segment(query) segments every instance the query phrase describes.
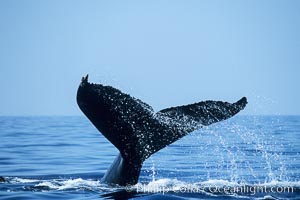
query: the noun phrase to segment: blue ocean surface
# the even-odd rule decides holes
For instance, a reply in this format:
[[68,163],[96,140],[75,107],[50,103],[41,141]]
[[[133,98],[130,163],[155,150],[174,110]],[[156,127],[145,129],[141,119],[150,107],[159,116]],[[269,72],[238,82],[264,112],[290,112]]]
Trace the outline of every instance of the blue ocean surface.
[[58,116],[38,117],[0,117],[0,175],[7,180],[0,184],[0,199],[300,199],[300,116],[237,116],[225,121],[214,124],[194,132],[153,155],[144,163],[138,184],[133,186],[112,186],[101,183],[102,177],[118,153],[115,147],[103,137],[85,117],[62,117]]

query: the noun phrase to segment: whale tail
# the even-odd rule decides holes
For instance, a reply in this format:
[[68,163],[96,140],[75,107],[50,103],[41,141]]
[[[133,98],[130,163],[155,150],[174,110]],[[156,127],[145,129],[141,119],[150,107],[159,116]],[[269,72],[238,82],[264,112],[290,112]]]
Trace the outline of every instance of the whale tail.
[[77,102],[80,108],[83,112],[94,125],[120,152],[112,165],[105,175],[103,181],[120,185],[133,184],[137,183],[143,161],[156,152],[172,143],[191,132],[202,127],[230,118],[236,114],[245,107],[248,100],[244,97],[235,103],[231,103],[218,101],[205,101],[188,105],[168,108],[155,113],[151,106],[141,101],[110,86],[104,86],[100,84],[92,84],[88,82],[88,76],[81,79],[82,80],[77,92]]

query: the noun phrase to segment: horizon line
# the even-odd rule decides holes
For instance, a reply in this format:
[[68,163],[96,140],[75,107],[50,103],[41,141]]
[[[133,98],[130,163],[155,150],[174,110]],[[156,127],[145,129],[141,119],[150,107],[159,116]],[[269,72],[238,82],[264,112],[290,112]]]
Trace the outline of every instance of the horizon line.
[[[85,117],[85,115],[79,115],[63,114],[40,114],[36,115],[30,114],[23,114],[14,115],[16,114],[6,115],[1,115],[0,113],[0,117]],[[238,116],[300,116],[300,114],[238,114],[240,115],[235,115]]]

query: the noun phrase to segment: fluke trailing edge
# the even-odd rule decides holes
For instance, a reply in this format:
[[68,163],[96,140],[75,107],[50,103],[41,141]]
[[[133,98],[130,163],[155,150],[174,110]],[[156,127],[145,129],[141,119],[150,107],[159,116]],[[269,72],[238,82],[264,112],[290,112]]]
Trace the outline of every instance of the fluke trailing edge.
[[218,101],[207,101],[164,109],[155,113],[151,106],[112,87],[99,84],[92,84],[88,82],[88,75],[83,77],[77,93],[77,102],[81,110],[102,134],[118,149],[120,153],[102,179],[103,182],[124,185],[137,183],[143,162],[153,154],[163,148],[195,130],[200,128],[232,117],[245,107],[248,100],[244,97],[235,103],[231,103]]

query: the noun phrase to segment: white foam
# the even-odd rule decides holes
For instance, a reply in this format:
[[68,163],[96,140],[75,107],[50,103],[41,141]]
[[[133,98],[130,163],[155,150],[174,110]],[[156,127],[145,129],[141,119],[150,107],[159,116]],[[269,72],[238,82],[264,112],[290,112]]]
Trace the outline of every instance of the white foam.
[[95,181],[96,180],[84,180],[81,178],[77,178],[79,179],[73,179],[67,180],[62,182],[63,185],[59,188],[63,190],[65,189],[69,189],[79,187],[88,187],[90,188],[99,187],[101,184],[99,180]]
[[181,181],[180,181],[176,179],[170,179],[164,178],[166,179],[160,179],[149,182],[148,186],[166,186],[181,185],[186,183]]
[[12,183],[30,183],[39,182],[39,180],[33,179],[29,179],[14,177],[16,178],[13,178],[9,181]]
[[262,198],[260,198],[258,199],[265,200],[276,200],[276,198],[275,198],[270,195],[267,195]]
[[79,178],[75,179],[61,180],[45,181],[40,183],[35,186],[45,186],[50,188],[51,189],[62,190],[75,189],[84,188],[93,189],[98,187],[102,185],[99,180],[85,180],[81,178]]
[[[119,189],[125,189],[128,191],[136,191],[144,193],[165,193],[169,192],[190,193],[206,193],[211,186],[214,190],[215,187],[225,188],[226,187],[242,187],[246,185],[248,187],[257,187],[257,186],[270,188],[273,187],[289,187],[300,188],[300,181],[291,182],[287,181],[273,181],[265,183],[253,183],[249,184],[245,183],[239,183],[226,180],[218,179],[213,179],[205,181],[192,183],[183,181],[176,179],[167,179],[169,178],[155,180],[148,183],[139,183],[133,186],[119,187],[114,186],[114,187],[102,183],[98,180],[86,179],[79,178],[73,179],[63,179],[43,180],[29,179],[14,177],[16,178],[11,178],[10,183],[17,184],[27,184],[34,184],[34,187],[44,187],[51,190],[85,190],[102,191],[111,192],[115,191]],[[208,194],[213,196],[213,191]]]
[[54,183],[49,181],[44,181],[46,182],[42,182],[34,186],[39,187],[47,187],[51,189],[59,189],[59,186],[55,184]]

